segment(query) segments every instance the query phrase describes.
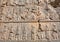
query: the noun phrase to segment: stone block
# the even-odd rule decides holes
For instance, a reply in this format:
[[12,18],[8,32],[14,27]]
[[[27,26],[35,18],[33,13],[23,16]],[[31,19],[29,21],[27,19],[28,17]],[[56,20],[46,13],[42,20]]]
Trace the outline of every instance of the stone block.
[[60,26],[60,22],[43,22],[45,23],[41,22],[39,25],[40,32],[41,31],[53,31],[51,30],[55,31],[59,31],[60,29],[59,30]]

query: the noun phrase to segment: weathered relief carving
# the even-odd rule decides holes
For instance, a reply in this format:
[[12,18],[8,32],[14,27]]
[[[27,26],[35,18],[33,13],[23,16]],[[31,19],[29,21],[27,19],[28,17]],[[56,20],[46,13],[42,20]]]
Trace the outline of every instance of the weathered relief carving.
[[[60,0],[0,0],[0,40],[56,40],[60,39]],[[33,24],[32,20],[33,21],[35,22]],[[22,23],[20,22],[23,21]],[[30,20],[31,22],[29,22]]]

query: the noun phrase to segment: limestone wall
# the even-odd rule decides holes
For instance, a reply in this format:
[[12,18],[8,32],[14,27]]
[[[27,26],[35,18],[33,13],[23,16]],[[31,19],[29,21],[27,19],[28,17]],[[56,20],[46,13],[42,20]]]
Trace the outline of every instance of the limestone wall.
[[60,40],[60,0],[0,0],[0,40]]

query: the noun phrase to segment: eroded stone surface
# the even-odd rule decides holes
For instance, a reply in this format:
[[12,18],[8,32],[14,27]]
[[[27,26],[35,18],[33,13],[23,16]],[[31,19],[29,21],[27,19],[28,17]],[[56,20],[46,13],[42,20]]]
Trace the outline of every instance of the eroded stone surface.
[[[1,40],[34,40],[36,38],[35,36],[36,36],[36,30],[38,28],[38,23],[35,23],[33,24],[33,23],[0,23],[0,38]],[[34,25],[35,24],[35,25]]]
[[47,22],[45,23],[40,23],[40,28],[42,31],[46,30],[44,31],[49,30],[54,30],[58,31],[60,27],[59,28],[60,24],[59,22]]
[[[60,20],[60,0],[0,0],[0,22],[7,22],[11,21],[16,22],[16,23],[0,23],[0,39],[3,40],[56,40],[60,39],[60,23],[59,22],[40,22],[39,24],[39,19],[41,21],[41,20],[44,21],[49,21],[47,20],[51,21],[50,20],[56,21]],[[19,21],[32,21],[32,20],[36,21],[34,20],[38,21],[37,23],[32,23],[34,22],[30,23],[17,23]]]
[[[55,5],[54,3],[59,3],[59,0],[56,2],[56,0],[55,1],[53,0],[53,1],[50,0],[46,0],[46,1],[45,0],[1,0],[1,5],[0,6],[3,7],[3,10],[1,10],[2,12],[1,14],[3,14],[3,16],[2,17],[6,17],[4,18],[4,21],[16,21],[17,20],[17,21],[26,20],[26,21],[29,20],[30,21],[30,20],[37,20],[38,21],[38,20],[60,20],[60,16],[59,13],[57,13],[57,10],[54,10],[58,8],[54,8],[54,6],[53,5]],[[10,19],[8,19],[6,20],[7,17],[11,16]],[[51,1],[53,5],[51,5]],[[7,16],[5,16],[5,13]],[[58,5],[57,7],[59,7]],[[8,15],[10,15],[8,16]],[[13,18],[11,19],[11,18]],[[59,10],[59,9],[58,10]],[[12,16],[11,15],[12,15]],[[3,20],[3,19],[2,20]],[[17,19],[18,19],[18,20]]]
[[56,40],[60,39],[60,28],[59,30],[60,26],[60,23],[59,22],[53,23],[49,22],[51,23],[0,23],[0,39],[3,40]]

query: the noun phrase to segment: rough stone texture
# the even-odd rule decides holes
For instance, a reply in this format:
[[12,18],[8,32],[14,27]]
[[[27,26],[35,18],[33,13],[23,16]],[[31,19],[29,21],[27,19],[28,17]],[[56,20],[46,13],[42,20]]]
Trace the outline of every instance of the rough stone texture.
[[59,40],[60,38],[60,23],[59,22],[53,23],[55,22],[50,23],[52,22],[48,23],[0,23],[0,39],[3,40]]
[[[54,2],[51,3],[50,0],[47,0],[45,1],[45,0],[6,0],[6,1],[5,0],[0,0],[1,3],[0,3],[1,5],[0,6],[1,6],[1,9],[0,10],[1,10],[1,14],[3,15],[1,17],[3,18],[1,20],[3,20],[3,21],[21,21],[21,20],[26,20],[26,21],[29,20],[30,21],[30,20],[37,20],[38,21],[38,20],[60,20],[60,14],[59,13],[57,13],[57,11],[55,9],[57,9],[53,6],[54,4],[53,4]],[[5,19],[3,19],[4,17]],[[57,2],[56,2],[57,3]],[[57,7],[57,6],[56,6]],[[7,20],[6,19],[7,19]]]
[[[60,0],[0,0],[0,40],[60,40]],[[23,22],[22,24],[21,21],[25,21],[26,23]],[[36,21],[36,23],[33,23],[32,21]],[[29,21],[30,21],[32,22],[30,24]],[[45,21],[47,22],[44,22]]]
[[37,38],[35,37],[36,35],[36,31],[38,28],[38,23],[0,23],[0,39],[3,40],[31,40]]

